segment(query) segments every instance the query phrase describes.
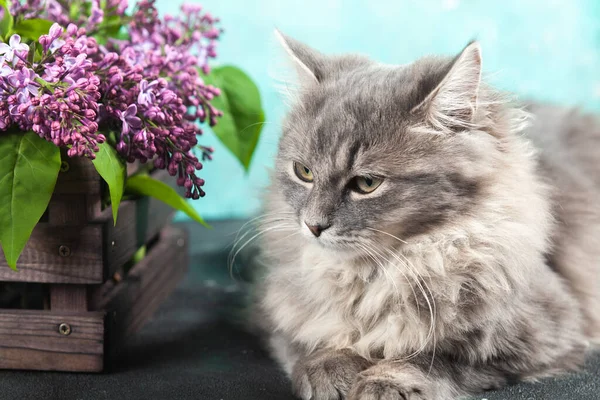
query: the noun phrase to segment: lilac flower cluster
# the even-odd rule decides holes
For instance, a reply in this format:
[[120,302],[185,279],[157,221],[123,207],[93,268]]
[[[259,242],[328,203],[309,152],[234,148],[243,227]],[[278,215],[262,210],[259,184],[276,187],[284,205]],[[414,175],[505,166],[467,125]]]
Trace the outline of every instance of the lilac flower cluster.
[[[111,16],[117,16],[123,18],[128,6],[128,0],[106,0],[105,5],[99,0],[76,1],[70,0],[27,0],[24,2],[21,0],[12,0],[10,10],[12,15],[18,18],[28,19],[39,18],[45,18],[53,21],[63,26],[73,23],[80,27],[84,27],[89,33],[96,29],[107,18]],[[71,13],[72,6],[79,10],[89,6],[89,13],[81,12]]]
[[[105,141],[104,135],[98,133],[97,112],[101,95],[99,91],[99,78],[93,74],[92,62],[87,59],[89,52],[94,50],[95,40],[82,36],[77,37],[77,28],[71,24],[65,35],[59,25],[53,25],[49,35],[43,35],[40,39],[44,59],[52,58],[52,62],[44,63],[28,63],[29,46],[21,42],[19,35],[13,35],[7,44],[0,44],[2,71],[0,75],[0,129],[6,129],[14,124],[21,130],[32,130],[42,137],[58,146],[67,148],[70,156],[83,156],[94,157],[94,152],[98,151],[98,144]],[[62,46],[58,48],[52,47],[53,43],[61,37]]]
[[[77,21],[81,26],[68,22],[68,1],[32,0],[25,3],[14,1],[12,11],[27,18],[46,18],[56,21],[49,33],[38,38],[42,52],[40,61],[31,62],[30,47],[14,34],[8,44],[0,44],[0,131],[15,125],[22,130],[33,130],[43,138],[68,149],[69,156],[86,156],[94,159],[99,144],[107,140],[106,134],[120,155],[129,162],[140,161],[144,163],[151,160],[156,168],[165,169],[173,176],[177,176],[177,183],[186,188],[186,196],[196,199],[204,195],[202,188],[204,181],[195,175],[203,166],[192,150],[199,149],[203,160],[211,158],[212,149],[197,145],[197,135],[203,133],[197,123],[206,121],[213,126],[221,114],[209,101],[220,94],[218,89],[204,84],[199,71],[208,74],[208,59],[216,56],[214,47],[221,31],[215,27],[217,20],[196,6],[183,6],[181,18],[166,17],[161,20],[152,0],[143,0],[137,3],[127,28],[128,40],[109,39],[106,44],[100,46],[89,30],[103,29],[102,21],[107,11],[120,16],[128,5],[126,1],[109,0],[105,2],[91,1],[89,16]],[[67,24],[66,30],[60,26]]]

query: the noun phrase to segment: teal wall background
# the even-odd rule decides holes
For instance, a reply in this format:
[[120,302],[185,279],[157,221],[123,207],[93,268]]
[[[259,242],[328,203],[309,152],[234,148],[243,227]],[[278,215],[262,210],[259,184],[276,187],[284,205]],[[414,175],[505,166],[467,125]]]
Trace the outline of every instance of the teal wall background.
[[[420,56],[433,53],[455,54],[473,37],[482,42],[484,69],[495,86],[515,92],[520,96],[600,111],[600,0],[413,0],[215,0],[189,1],[203,5],[206,10],[221,18],[225,32],[221,40],[217,64],[234,64],[245,70],[257,83],[261,91],[268,122],[264,129],[248,176],[231,155],[206,131],[202,143],[216,147],[214,161],[206,163],[201,175],[206,181],[206,198],[192,202],[202,216],[208,219],[246,217],[258,211],[261,188],[268,182],[267,168],[272,165],[279,132],[279,125],[284,109],[268,74],[268,66],[272,53],[273,31],[275,27],[327,53],[360,52],[385,63],[407,63]],[[161,13],[177,14],[183,0],[157,0]]]

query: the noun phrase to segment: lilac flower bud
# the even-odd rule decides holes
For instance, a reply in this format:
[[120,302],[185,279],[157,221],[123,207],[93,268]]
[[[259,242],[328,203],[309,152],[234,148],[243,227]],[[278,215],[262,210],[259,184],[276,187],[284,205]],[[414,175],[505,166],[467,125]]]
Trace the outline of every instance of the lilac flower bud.
[[63,31],[63,29],[58,23],[54,23],[51,27],[49,31],[49,35],[52,41],[56,40],[58,38],[62,35]]
[[106,54],[105,55],[103,61],[106,64],[111,64],[117,61],[119,58],[118,54],[114,52],[110,52]]
[[146,142],[146,135],[144,129],[136,134],[135,135],[133,140],[138,143],[142,143]]
[[121,85],[123,82],[123,76],[120,74],[116,74],[112,76],[110,82],[113,85]]
[[38,40],[38,41],[42,46],[44,52],[47,52],[52,42],[51,38],[47,35],[41,35]]
[[174,176],[177,174],[177,165],[173,163],[170,163],[168,166],[167,170],[169,174],[169,175]]
[[77,26],[73,24],[69,24],[67,28],[67,34],[70,36],[74,36],[76,35],[78,30]]
[[[159,169],[164,169],[165,167],[165,163],[164,159],[160,158],[158,158],[154,160],[154,166]],[[177,184],[180,186],[182,185]]]
[[28,110],[30,106],[29,104],[22,104],[18,106],[18,110],[19,114],[25,115]]
[[159,89],[164,89],[168,86],[168,82],[163,78],[159,78],[157,81],[158,83]]
[[126,143],[122,141],[118,143],[117,142],[116,149],[120,154],[126,154],[128,151],[128,147]]

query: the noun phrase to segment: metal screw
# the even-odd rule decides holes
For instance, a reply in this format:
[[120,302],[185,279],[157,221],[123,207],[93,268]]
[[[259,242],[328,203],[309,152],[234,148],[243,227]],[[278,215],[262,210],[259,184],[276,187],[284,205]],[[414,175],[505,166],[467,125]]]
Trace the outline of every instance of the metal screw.
[[179,247],[183,247],[185,243],[184,239],[181,238],[177,240],[177,246]]
[[63,257],[67,257],[71,255],[71,250],[68,246],[64,245],[60,245],[59,250],[59,255]]
[[60,171],[62,172],[66,172],[69,171],[70,167],[69,163],[65,161],[61,161]]
[[116,244],[114,240],[112,242],[111,240],[111,245],[113,248]]
[[69,336],[71,334],[72,330],[70,325],[66,323],[61,323],[59,326],[59,333],[60,333],[65,336]]
[[115,272],[113,276],[113,279],[115,283],[118,283],[122,281],[122,275],[117,272]]

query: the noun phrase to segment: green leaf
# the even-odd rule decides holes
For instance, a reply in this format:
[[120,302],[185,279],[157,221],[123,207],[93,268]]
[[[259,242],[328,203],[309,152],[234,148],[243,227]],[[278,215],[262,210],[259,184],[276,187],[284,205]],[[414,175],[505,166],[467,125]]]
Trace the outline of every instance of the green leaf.
[[13,31],[14,19],[10,12],[10,10],[6,0],[0,0],[0,5],[4,10],[4,14],[2,20],[0,20],[0,36],[6,39],[11,35]]
[[109,37],[116,37],[119,33],[123,25],[123,22],[121,17],[117,15],[111,15],[105,18],[100,26],[100,28],[104,30]]
[[163,182],[156,180],[147,175],[136,175],[128,178],[126,185],[126,191],[132,194],[153,197],[167,204],[176,209],[184,212],[190,217],[204,226],[209,227],[191,205],[172,188]]
[[146,245],[143,245],[135,252],[132,258],[132,262],[135,264],[139,263],[141,261],[145,258],[147,252],[147,248]]
[[45,211],[52,195],[61,164],[60,151],[55,145],[42,139],[32,131],[25,133],[0,133],[0,243],[9,266],[16,270],[16,263],[34,228]]
[[51,26],[53,25],[53,21],[42,19],[29,19],[17,22],[14,28],[15,33],[27,38],[37,41],[41,35],[48,34]]
[[105,142],[99,145],[99,150],[96,154],[96,158],[92,161],[97,171],[108,185],[110,194],[113,218],[114,224],[116,224],[118,210],[123,194],[126,177],[126,168],[125,164],[119,156],[114,148]]
[[80,1],[73,1],[70,6],[69,13],[69,19],[72,20],[77,20],[77,18],[80,14],[82,12],[81,7]]
[[218,138],[237,158],[247,171],[249,168],[252,157],[265,121],[265,115],[261,105],[260,94],[257,87],[246,73],[235,67],[225,66],[218,68],[214,68],[210,75],[203,77],[205,82],[221,89],[221,95],[211,101],[212,105],[219,109],[224,113],[215,126],[211,128]]

